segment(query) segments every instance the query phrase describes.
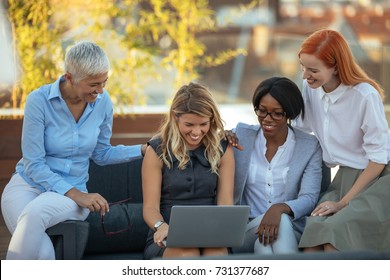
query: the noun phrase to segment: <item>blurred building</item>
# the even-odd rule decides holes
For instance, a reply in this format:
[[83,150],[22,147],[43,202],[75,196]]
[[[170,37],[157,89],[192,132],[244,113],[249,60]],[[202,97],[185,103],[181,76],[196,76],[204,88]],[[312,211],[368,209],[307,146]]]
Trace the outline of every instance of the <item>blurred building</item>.
[[[302,82],[297,54],[301,43],[312,32],[321,28],[328,28],[336,30],[343,34],[349,42],[353,52],[360,65],[385,88],[385,93],[390,93],[390,35],[390,1],[302,1],[287,0],[283,1],[261,1],[255,9],[243,15],[235,17],[239,8],[238,1],[221,0],[211,0],[210,3],[216,11],[216,17],[230,17],[230,22],[224,25],[217,34],[201,34],[200,37],[207,46],[207,50],[212,53],[218,50],[220,46],[232,48],[245,48],[248,52],[248,56],[241,56],[224,65],[208,69],[204,69],[202,81],[216,90],[220,95],[224,102],[249,102],[256,86],[263,79],[273,75],[286,76],[296,81],[299,86]],[[247,3],[251,1],[239,1]],[[389,97],[386,102],[390,103]]]
[[[197,36],[206,46],[207,54],[213,54],[223,49],[232,49],[241,48],[247,50],[247,56],[241,55],[223,65],[211,68],[199,69],[201,75],[200,81],[211,89],[216,95],[218,102],[228,104],[249,103],[254,90],[261,80],[275,75],[288,77],[294,80],[300,86],[302,82],[297,54],[301,43],[312,32],[321,28],[329,28],[337,30],[343,34],[349,42],[356,58],[361,66],[385,88],[385,94],[390,95],[390,17],[390,1],[386,0],[381,1],[365,0],[348,1],[336,0],[259,0],[255,6],[249,10],[242,8],[252,0],[209,0],[209,5],[215,12],[215,17],[218,24],[218,30],[214,32],[204,32]],[[174,92],[172,88],[175,72],[166,73],[161,68],[162,81],[149,81],[144,89],[147,96],[147,105],[160,105],[166,102],[167,98]],[[6,11],[0,7],[0,60],[3,64],[16,59],[9,51],[9,44],[3,44],[7,28],[1,20],[6,18]],[[12,65],[8,67],[1,67],[0,78],[10,80],[15,78],[11,69],[16,69]],[[67,33],[68,38],[64,38],[65,43],[85,28],[78,26]],[[109,49],[111,59],[115,61],[115,55],[121,55],[115,43]],[[77,9],[82,9],[80,2],[78,7],[71,5],[72,13]],[[390,98],[386,98],[386,104],[390,104]],[[156,57],[156,66],[161,58]],[[161,45],[166,41],[161,40]]]

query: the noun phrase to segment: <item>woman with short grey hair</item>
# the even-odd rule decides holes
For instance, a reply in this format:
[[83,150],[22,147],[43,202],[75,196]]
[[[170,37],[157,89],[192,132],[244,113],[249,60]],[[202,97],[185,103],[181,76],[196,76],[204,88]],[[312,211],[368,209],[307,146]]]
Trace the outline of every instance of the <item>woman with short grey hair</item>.
[[88,193],[86,186],[90,159],[100,165],[122,163],[142,156],[142,151],[146,150],[146,145],[124,146],[125,145],[111,146],[110,139],[112,134],[113,108],[108,92],[104,88],[107,82],[110,65],[107,55],[99,46],[91,42],[80,42],[70,48],[65,57],[65,74],[52,84],[45,85],[31,92],[27,98],[24,115],[22,137],[22,159],[16,164],[16,171],[5,188],[2,196],[1,207],[5,222],[12,235],[7,254],[7,259],[56,259],[52,242],[46,233],[46,229],[66,220],[85,220],[90,212],[99,212],[103,215],[109,211],[108,201],[98,193]]

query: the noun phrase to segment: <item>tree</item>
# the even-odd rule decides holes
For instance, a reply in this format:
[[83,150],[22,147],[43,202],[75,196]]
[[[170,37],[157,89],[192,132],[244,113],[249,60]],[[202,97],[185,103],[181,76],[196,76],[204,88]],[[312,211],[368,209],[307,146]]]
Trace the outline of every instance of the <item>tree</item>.
[[65,46],[77,39],[92,39],[110,52],[115,52],[115,59],[111,59],[113,72],[107,85],[116,108],[123,108],[136,103],[141,105],[146,103],[144,91],[145,85],[156,79],[161,79],[159,69],[166,69],[175,73],[174,87],[178,87],[198,77],[200,69],[223,64],[238,55],[246,52],[242,50],[225,50],[213,55],[206,55],[206,47],[198,38],[199,33],[216,31],[214,11],[210,9],[207,0],[184,1],[180,0],[70,0],[66,1],[56,0],[8,0],[8,13],[13,32],[15,51],[19,59],[21,78],[13,89],[12,106],[23,108],[27,94],[44,84],[53,82],[61,73],[59,65],[63,60]]
[[201,32],[211,32],[216,31],[216,23],[214,17],[214,11],[209,8],[209,4],[207,0],[186,1],[176,0],[169,0],[165,1],[155,0],[150,0],[150,5],[153,12],[143,11],[140,13],[143,20],[143,25],[149,26],[155,40],[159,39],[163,36],[169,36],[173,43],[163,60],[164,67],[173,67],[177,70],[176,87],[194,79],[198,78],[200,68],[216,66],[227,62],[239,54],[244,54],[245,50],[225,50],[221,51],[215,55],[205,55],[206,47],[197,37]]
[[[144,95],[138,93],[145,86],[143,82],[161,78],[155,67],[162,67],[175,73],[174,87],[178,88],[181,85],[197,78],[201,68],[216,66],[225,63],[239,54],[245,54],[245,50],[224,50],[214,55],[205,55],[206,47],[197,37],[201,32],[213,32],[217,30],[214,15],[214,11],[209,8],[208,0],[183,1],[179,0],[127,0],[119,1],[113,0],[111,1],[104,1],[105,13],[114,19],[108,24],[101,25],[102,10],[94,14],[95,22],[93,29],[100,33],[109,26],[117,33],[126,51],[126,56],[115,63],[115,70],[127,79],[127,86],[132,88],[112,94],[117,98],[121,96],[122,100]],[[95,7],[102,7],[102,5],[95,5]]]

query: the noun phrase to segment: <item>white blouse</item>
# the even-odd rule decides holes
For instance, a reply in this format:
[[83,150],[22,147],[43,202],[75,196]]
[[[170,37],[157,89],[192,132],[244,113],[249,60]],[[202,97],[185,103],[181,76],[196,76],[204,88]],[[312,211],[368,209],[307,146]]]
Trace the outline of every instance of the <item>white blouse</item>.
[[369,83],[361,83],[355,86],[348,86],[341,84],[333,91],[329,93],[324,92],[322,88],[313,89],[308,86],[306,80],[304,80],[302,93],[305,103],[305,116],[304,120],[298,119],[295,123],[296,126],[310,132],[314,133],[320,142],[323,152],[323,159],[329,167],[333,167],[337,165],[346,166],[358,169],[364,169],[368,165],[368,161],[384,164],[388,164],[389,158],[390,144],[388,130],[388,124],[385,116],[384,107],[379,93]]
[[288,131],[288,135],[285,143],[279,147],[276,153],[270,163],[266,158],[266,139],[265,139],[261,129],[260,129],[255,142],[255,149],[251,156],[246,186],[244,191],[242,205],[250,205],[250,217],[253,218],[265,213],[272,204],[286,201],[285,196],[285,190],[288,186],[286,185],[287,175],[289,171],[289,163],[292,157],[296,140],[293,132],[289,127]]

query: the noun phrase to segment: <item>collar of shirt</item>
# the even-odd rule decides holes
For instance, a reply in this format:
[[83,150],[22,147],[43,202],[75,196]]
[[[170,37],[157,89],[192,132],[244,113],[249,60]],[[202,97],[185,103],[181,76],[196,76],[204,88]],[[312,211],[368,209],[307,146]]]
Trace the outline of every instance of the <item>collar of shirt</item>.
[[[54,82],[51,86],[49,94],[47,98],[49,100],[56,98],[58,98],[63,99],[60,90],[60,83],[64,82],[65,81],[65,77],[63,74],[61,77]],[[92,108],[94,108],[95,104],[102,98],[102,94],[98,94],[97,99],[92,103],[88,103],[88,106]]]
[[333,105],[346,91],[349,87],[349,86],[342,84],[340,84],[336,89],[331,92],[327,93],[324,91],[322,87],[320,87],[320,99],[324,100],[330,100],[330,101]]
[[270,206],[275,203],[280,203],[285,201],[286,188],[288,187],[287,182],[287,178],[289,170],[290,162],[294,149],[295,143],[295,135],[292,129],[288,127],[288,135],[285,142],[278,150],[271,162],[269,163],[264,156],[265,150],[265,143],[266,141],[263,135],[262,129],[260,129],[255,141],[260,141],[260,145],[254,148],[254,152],[251,156],[245,185],[242,199],[242,203],[250,205],[250,217],[253,218],[265,213]]
[[[285,142],[283,145],[279,146],[278,151],[275,156],[275,160],[273,159],[270,164],[272,165],[277,164],[278,161],[280,157],[283,153],[286,148],[290,145],[296,146],[295,145],[295,135],[291,128],[289,126],[288,128],[288,134]],[[264,157],[267,149],[266,146],[266,140],[263,134],[262,129],[260,129],[259,138],[260,136],[260,141],[262,148]]]

